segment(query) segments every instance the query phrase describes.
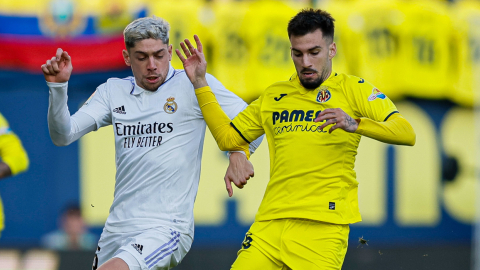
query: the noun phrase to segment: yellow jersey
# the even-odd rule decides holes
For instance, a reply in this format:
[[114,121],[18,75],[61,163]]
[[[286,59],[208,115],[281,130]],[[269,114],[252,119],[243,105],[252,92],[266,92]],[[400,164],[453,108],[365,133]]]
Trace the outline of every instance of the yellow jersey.
[[349,46],[347,54],[347,61],[353,61],[350,69],[352,73],[369,78],[373,82],[392,99],[396,99],[402,97],[403,93],[403,89],[399,84],[403,79],[399,75],[404,67],[399,65],[400,59],[400,54],[399,41],[401,33],[401,26],[404,21],[405,17],[402,11],[403,1],[393,0],[379,0],[375,1],[365,0],[359,0],[350,4],[347,21],[347,27],[342,29],[342,35],[345,40],[344,44]]
[[318,129],[321,123],[312,122],[320,112],[328,108],[340,108],[354,118],[366,117],[378,121],[384,121],[397,110],[392,101],[371,84],[361,78],[338,73],[332,71],[330,77],[317,89],[310,91],[304,88],[295,73],[289,80],[276,83],[267,88],[260,97],[234,118],[231,124],[248,143],[265,133],[268,141],[270,156],[270,180],[256,217],[256,221],[286,218],[301,218],[339,224],[355,223],[361,221],[358,205],[357,190],[358,185],[354,168],[355,158],[361,135],[354,133],[349,133],[339,129],[329,134],[327,126],[323,131]]
[[348,36],[349,32],[348,23],[349,14],[355,10],[351,7],[355,7],[354,1],[328,0],[330,1],[317,1],[318,5],[317,8],[323,9],[330,13],[335,20],[334,25],[335,26],[334,41],[336,44],[337,52],[333,60],[333,67],[337,72],[350,74],[352,73],[357,74],[351,67],[358,65],[356,55],[349,51],[349,49],[353,49],[357,45],[352,46],[353,43],[349,44]]
[[246,100],[250,101],[254,100],[260,96],[264,89],[274,82],[284,79],[292,74],[295,70],[291,57],[290,48],[291,45],[286,31],[289,20],[303,7],[286,1],[260,0],[251,3],[243,20],[242,29],[246,29],[245,34],[246,43],[249,45],[247,78],[246,83],[247,91]]
[[249,78],[247,74],[249,60],[249,45],[245,37],[246,31],[251,29],[242,29],[242,22],[250,4],[250,1],[230,1],[226,2],[220,1],[213,2],[214,21],[208,29],[211,36],[215,37],[215,41],[213,42],[211,51],[212,61],[208,63],[208,69],[225,87],[239,96],[246,101],[249,93],[246,85]]
[[455,92],[450,92],[449,97],[459,104],[471,106],[475,104],[480,104],[480,76],[477,75],[480,74],[480,1],[465,0],[456,2],[452,14],[455,19],[455,44],[457,45],[454,57],[457,60],[454,66],[458,69],[455,87]]
[[194,0],[177,0],[175,1],[152,1],[149,9],[152,15],[163,18],[170,24],[169,43],[173,46],[171,65],[177,69],[182,69],[183,65],[175,53],[175,49],[179,49],[183,53],[180,44],[185,39],[189,39],[195,47],[194,37],[193,39],[194,34],[197,34],[200,38],[204,46],[208,46],[209,41],[206,28],[202,19],[202,9],[204,6],[202,1]]
[[452,74],[456,71],[452,67],[450,55],[450,47],[452,39],[453,29],[447,7],[447,3],[430,0],[414,1],[406,1],[402,6],[402,11],[405,16],[401,29],[400,39],[398,40],[400,49],[400,60],[399,64],[402,68],[397,75],[401,80],[397,83],[405,92],[409,96],[434,99],[449,98],[453,85],[453,78]]
[[[0,113],[0,161],[1,161],[8,165],[11,171],[12,175],[14,175],[24,171],[28,168],[29,162],[28,157],[18,137],[12,132],[6,119]],[[0,232],[4,227],[4,220],[3,205],[0,199]]]

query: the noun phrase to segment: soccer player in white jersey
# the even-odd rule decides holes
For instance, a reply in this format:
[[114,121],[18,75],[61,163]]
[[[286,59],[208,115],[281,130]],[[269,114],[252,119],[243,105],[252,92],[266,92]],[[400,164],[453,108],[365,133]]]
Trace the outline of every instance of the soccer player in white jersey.
[[[58,49],[56,55],[41,67],[50,90],[48,116],[49,131],[53,142],[58,146],[68,145],[84,135],[101,127],[112,125],[115,136],[116,160],[116,179],[114,200],[97,248],[93,269],[106,270],[170,269],[180,263],[190,248],[193,240],[193,206],[198,187],[203,144],[206,125],[199,107],[192,84],[183,70],[176,70],[170,65],[172,46],[168,44],[169,36],[169,24],[163,19],[154,17],[137,19],[128,25],[124,31],[126,49],[123,54],[126,65],[131,67],[134,76],[121,79],[112,78],[98,87],[94,95],[71,117],[67,105],[67,84],[72,71],[71,59],[66,51]],[[231,196],[230,180],[240,189],[253,174],[253,168],[243,153],[233,153],[230,157],[230,163],[225,180]],[[243,100],[224,88],[222,84],[211,75],[207,75],[207,79],[222,107],[232,119],[248,105]],[[259,141],[251,143],[250,151],[254,151]]]

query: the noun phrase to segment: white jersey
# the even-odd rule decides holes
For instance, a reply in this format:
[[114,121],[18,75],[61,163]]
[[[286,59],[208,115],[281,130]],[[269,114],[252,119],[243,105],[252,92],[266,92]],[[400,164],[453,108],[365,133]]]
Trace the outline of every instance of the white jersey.
[[[198,104],[193,87],[184,70],[174,70],[171,66],[165,81],[155,92],[144,90],[137,85],[133,76],[122,79],[113,78],[98,87],[95,93],[76,114],[87,114],[95,120],[96,125],[95,129],[112,124],[115,137],[116,161],[116,179],[114,199],[105,227],[110,232],[127,232],[162,226],[169,226],[180,232],[193,235],[193,209],[200,176],[201,161],[206,124]],[[232,118],[244,109],[247,105],[243,100],[228,90],[214,77],[208,74],[206,78],[219,103],[227,115]],[[49,107],[49,126],[53,126],[55,110]],[[60,84],[49,84],[51,93]],[[52,108],[52,97],[50,103]]]

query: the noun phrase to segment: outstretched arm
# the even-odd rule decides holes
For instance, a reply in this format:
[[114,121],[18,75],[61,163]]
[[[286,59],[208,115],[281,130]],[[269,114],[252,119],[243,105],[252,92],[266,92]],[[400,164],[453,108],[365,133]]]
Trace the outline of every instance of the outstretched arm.
[[249,158],[249,144],[236,132],[234,128],[230,126],[231,119],[224,113],[215,96],[208,85],[206,78],[206,68],[207,64],[203,52],[203,48],[198,36],[194,36],[198,48],[194,48],[190,41],[187,39],[180,44],[184,53],[187,58],[185,58],[177,48],[176,53],[182,62],[187,75],[194,86],[199,105],[205,120],[220,149],[223,151],[231,150],[232,151],[239,150],[244,151]]
[[368,118],[354,119],[346,113],[340,108],[334,109],[327,109],[321,112],[314,121],[319,122],[326,120],[327,121],[318,128],[322,130],[329,125],[334,125],[330,128],[329,133],[333,132],[335,129],[340,128],[348,132],[360,134],[382,142],[392,144],[413,146],[415,144],[416,136],[412,127],[406,119],[398,113],[393,114],[384,122],[378,122]]
[[193,47],[189,40],[186,40],[180,44],[185,55],[186,59],[177,48],[176,53],[182,62],[187,75],[194,86],[199,105],[205,120],[220,149],[224,151],[228,150],[235,151],[242,151],[246,154],[236,153],[232,153],[229,158],[230,163],[224,178],[227,191],[230,197],[233,195],[232,182],[239,188],[243,188],[249,178],[254,176],[253,167],[248,158],[250,156],[249,145],[235,130],[230,124],[231,120],[222,109],[213,93],[208,85],[206,78],[206,62],[203,53],[203,48],[198,36],[194,35],[197,49]]

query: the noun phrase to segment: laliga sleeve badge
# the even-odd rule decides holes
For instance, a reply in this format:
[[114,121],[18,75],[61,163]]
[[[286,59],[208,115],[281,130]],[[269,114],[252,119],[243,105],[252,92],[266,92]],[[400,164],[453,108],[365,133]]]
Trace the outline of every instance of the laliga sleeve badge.
[[96,91],[95,90],[92,94],[83,105],[83,106],[87,106],[90,102],[94,95],[95,95]]
[[172,114],[176,112],[178,107],[176,102],[174,100],[176,99],[173,97],[169,97],[164,105],[164,111],[167,113]]
[[381,91],[376,88],[373,88],[372,93],[368,98],[369,101],[372,101],[378,98],[381,99],[385,99],[386,97],[386,95],[381,92]]
[[316,101],[320,103],[324,103],[330,100],[331,96],[332,96],[330,92],[326,86],[321,86],[318,92],[317,96]]

